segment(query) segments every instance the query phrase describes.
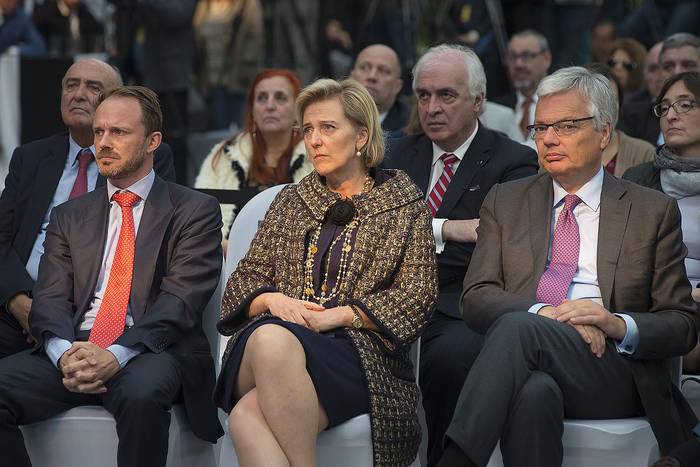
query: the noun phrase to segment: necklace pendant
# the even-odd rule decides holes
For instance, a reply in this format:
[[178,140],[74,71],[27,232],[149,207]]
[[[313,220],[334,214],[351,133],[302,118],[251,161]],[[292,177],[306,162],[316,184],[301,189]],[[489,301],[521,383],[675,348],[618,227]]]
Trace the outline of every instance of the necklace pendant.
[[309,297],[313,295],[313,290],[311,288],[307,287],[304,291],[305,295],[309,296]]
[[328,292],[328,287],[326,283],[325,283],[321,285],[321,290],[324,295]]
[[312,245],[310,248],[310,252],[313,254],[316,254],[318,250],[316,245]]
[[344,246],[343,251],[347,253],[351,251],[352,247],[353,246],[349,245],[350,244]]

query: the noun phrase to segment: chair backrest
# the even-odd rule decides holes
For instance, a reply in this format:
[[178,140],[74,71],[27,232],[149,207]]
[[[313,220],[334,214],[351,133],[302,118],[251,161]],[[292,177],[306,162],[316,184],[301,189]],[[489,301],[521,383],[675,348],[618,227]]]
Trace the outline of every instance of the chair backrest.
[[221,301],[226,278],[224,265],[222,266],[219,283],[212,295],[202,314],[202,327],[209,343],[212,355],[214,359],[216,369],[218,373],[220,362],[220,357],[219,359],[221,341],[216,325],[220,316]]
[[276,196],[286,185],[276,185],[265,190],[252,198],[240,211],[237,215],[230,230],[227,250],[225,270],[226,279],[228,278],[235,269],[239,262],[246,254],[258,228],[260,222],[264,217],[270,205]]

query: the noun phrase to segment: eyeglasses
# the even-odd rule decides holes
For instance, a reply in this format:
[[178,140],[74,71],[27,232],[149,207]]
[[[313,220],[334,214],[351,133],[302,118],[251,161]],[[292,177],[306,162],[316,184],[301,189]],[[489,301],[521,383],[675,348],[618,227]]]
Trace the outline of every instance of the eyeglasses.
[[653,111],[656,116],[661,117],[665,116],[672,107],[676,114],[684,114],[690,112],[691,110],[699,105],[698,101],[690,99],[684,98],[676,101],[670,104],[663,102],[658,104],[653,107]]
[[520,53],[520,54],[509,52],[507,55],[507,60],[510,62],[515,62],[519,59],[527,63],[531,61],[538,56],[544,53],[546,51],[542,50],[538,52],[531,52],[529,51]]
[[608,59],[607,65],[611,68],[615,68],[618,64],[624,67],[627,71],[631,71],[637,68],[637,64],[631,61],[620,61],[612,59]]
[[527,126],[530,138],[534,140],[537,139],[541,139],[546,134],[548,129],[552,127],[557,136],[569,136],[575,133],[581,127],[580,123],[586,121],[594,119],[594,116],[584,117],[585,118],[562,120],[549,124],[539,123]]

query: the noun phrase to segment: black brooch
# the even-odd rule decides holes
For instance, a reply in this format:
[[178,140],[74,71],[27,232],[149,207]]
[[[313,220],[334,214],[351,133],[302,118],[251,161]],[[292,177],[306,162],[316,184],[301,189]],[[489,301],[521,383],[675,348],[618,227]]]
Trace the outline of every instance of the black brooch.
[[355,209],[354,205],[350,200],[342,199],[335,202],[330,208],[327,217],[334,225],[343,226],[348,224],[353,218],[355,214]]

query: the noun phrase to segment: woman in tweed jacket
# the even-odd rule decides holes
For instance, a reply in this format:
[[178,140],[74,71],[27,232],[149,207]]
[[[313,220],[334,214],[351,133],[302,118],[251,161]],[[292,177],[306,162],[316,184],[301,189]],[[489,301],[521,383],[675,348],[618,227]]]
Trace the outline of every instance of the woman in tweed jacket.
[[376,108],[368,92],[356,81],[320,80],[303,90],[296,102],[306,146],[316,170],[299,182],[284,189],[273,202],[248,252],[228,282],[224,296],[219,331],[231,337],[215,393],[216,402],[229,412],[229,430],[241,465],[314,465],[317,433],[366,412],[370,412],[375,466],[406,466],[415,459],[421,437],[416,412],[418,393],[408,352],[411,344],[419,335],[436,302],[437,284],[431,217],[420,191],[403,172],[377,169],[385,151]]

